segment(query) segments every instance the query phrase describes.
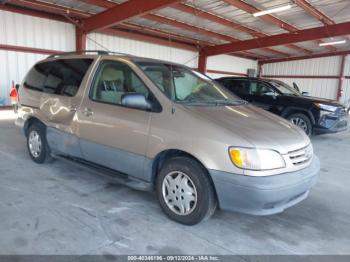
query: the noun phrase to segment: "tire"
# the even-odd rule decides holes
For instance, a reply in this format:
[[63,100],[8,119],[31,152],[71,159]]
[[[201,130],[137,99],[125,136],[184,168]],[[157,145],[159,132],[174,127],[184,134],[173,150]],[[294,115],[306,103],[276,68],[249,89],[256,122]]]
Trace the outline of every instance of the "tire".
[[40,164],[51,162],[53,159],[50,155],[50,151],[46,138],[46,133],[45,126],[41,124],[35,123],[29,127],[27,134],[27,146],[28,152],[32,160],[37,163]]
[[175,157],[168,160],[161,169],[157,177],[156,185],[157,195],[160,205],[164,213],[171,219],[182,224],[189,225],[194,225],[214,214],[217,204],[215,193],[211,181],[208,176],[207,172],[199,163],[192,159],[187,157]]
[[292,114],[287,117],[288,121],[302,129],[308,136],[311,136],[312,134],[312,124],[309,118],[309,117],[304,114],[300,113],[294,113],[296,114]]

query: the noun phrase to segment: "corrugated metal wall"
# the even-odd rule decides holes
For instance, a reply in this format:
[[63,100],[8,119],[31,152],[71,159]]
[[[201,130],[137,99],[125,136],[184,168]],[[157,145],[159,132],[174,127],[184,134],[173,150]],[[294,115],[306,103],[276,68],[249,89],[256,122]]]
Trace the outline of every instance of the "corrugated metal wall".
[[319,76],[317,75],[326,76],[330,76],[339,75],[340,67],[340,60],[341,60],[340,56],[330,57],[318,58],[302,60],[291,61],[276,63],[267,64],[263,66],[263,75],[292,75],[313,76]]
[[67,50],[75,50],[75,29],[73,25],[67,23],[35,17],[0,10],[0,43],[3,44],[14,45],[37,48],[66,51]]
[[15,81],[15,83],[21,83],[28,70],[38,61],[47,56],[43,55],[10,51],[6,51],[0,50],[0,59],[1,63],[0,68],[0,105],[9,105],[10,102],[8,98],[9,96],[12,81]]
[[[207,69],[210,70],[214,70],[230,72],[238,73],[243,74],[247,74],[247,69],[253,69],[257,70],[257,61],[238,57],[235,57],[227,55],[221,55],[217,56],[213,56],[208,58],[207,63]],[[211,77],[216,78],[228,76],[227,74],[208,73]]]
[[87,49],[91,49],[94,50],[99,49],[130,54],[145,57],[164,60],[170,61],[186,65],[193,68],[197,67],[198,56],[197,52],[190,51],[176,48],[168,47],[156,44],[143,42],[141,41],[123,38],[104,34],[97,33],[93,33],[88,35],[87,44]]
[[293,81],[294,82],[299,86],[301,92],[308,92],[312,96],[332,99],[336,99],[337,97],[338,80],[336,79],[314,79],[294,78],[272,78],[283,81],[291,86],[293,85]]
[[[0,44],[12,45],[45,49],[67,51],[71,51],[75,49],[75,29],[73,25],[66,23],[14,13],[0,10]],[[36,62],[44,58],[46,56],[37,54],[9,51],[0,50],[0,105],[10,103],[8,98],[12,80],[19,84],[31,66]]]
[[[272,78],[278,79],[284,81],[289,84],[297,83],[301,90],[309,92],[312,96],[322,97],[332,99],[336,99],[337,95],[339,80],[335,78],[340,75],[341,63],[341,56],[332,56],[334,57],[329,57],[292,61],[267,64],[263,65],[263,70],[262,74],[268,76],[273,76]],[[343,87],[344,92],[340,102],[344,102],[350,99],[350,81],[345,79]],[[347,56],[345,65],[344,76],[350,76],[350,62],[349,56]],[[295,76],[292,78],[283,78],[283,76]],[[298,78],[297,76],[309,76],[306,78]],[[331,78],[323,78],[328,76]]]
[[[198,52],[196,52],[149,43],[142,42],[137,40],[128,39],[99,33],[93,33],[88,35],[87,44],[87,49],[99,49],[125,53],[134,55],[170,61],[186,65],[192,68],[197,68],[198,64]],[[217,70],[221,71],[241,73],[246,74],[248,68],[257,69],[257,61],[226,55],[222,55],[218,56],[209,57],[207,63],[207,70]],[[227,74],[208,73],[212,78],[227,76]]]
[[[350,79],[347,79],[343,80],[343,96],[341,100],[344,103],[348,106],[350,106]],[[350,56],[349,54],[346,58],[345,62],[344,71],[344,76],[350,77]]]

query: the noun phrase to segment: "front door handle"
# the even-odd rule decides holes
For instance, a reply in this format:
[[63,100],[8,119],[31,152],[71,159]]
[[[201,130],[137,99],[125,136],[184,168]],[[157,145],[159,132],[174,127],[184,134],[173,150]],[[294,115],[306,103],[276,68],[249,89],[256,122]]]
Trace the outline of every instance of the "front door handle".
[[84,108],[82,112],[85,116],[89,117],[89,116],[93,115],[93,111],[92,110],[88,108]]

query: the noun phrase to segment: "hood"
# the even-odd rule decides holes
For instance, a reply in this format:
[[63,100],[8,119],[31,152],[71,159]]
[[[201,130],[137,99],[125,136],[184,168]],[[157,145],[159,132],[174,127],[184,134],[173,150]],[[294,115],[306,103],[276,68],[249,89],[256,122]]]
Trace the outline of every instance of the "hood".
[[284,95],[285,96],[291,97],[296,99],[301,100],[313,102],[318,103],[323,103],[329,105],[337,106],[342,107],[342,104],[334,100],[317,97],[307,96],[302,96]]
[[[187,110],[212,124],[230,131],[233,136],[240,137],[251,144],[252,147],[271,149],[279,151],[281,154],[285,154],[291,151],[304,147],[311,142],[304,132],[287,121],[273,114],[248,104],[249,105],[231,106],[212,106],[208,107],[196,106],[186,106]],[[231,145],[234,146],[243,146],[241,145]]]

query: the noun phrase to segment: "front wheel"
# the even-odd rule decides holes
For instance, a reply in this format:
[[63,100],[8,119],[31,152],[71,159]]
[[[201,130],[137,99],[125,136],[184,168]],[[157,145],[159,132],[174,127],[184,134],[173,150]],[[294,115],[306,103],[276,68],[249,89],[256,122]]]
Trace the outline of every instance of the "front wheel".
[[288,121],[302,129],[308,136],[311,136],[312,132],[312,125],[310,120],[306,115],[299,113],[298,113],[290,115],[287,119],[290,120]]
[[198,163],[196,161],[186,157],[175,157],[166,162],[158,175],[156,184],[157,194],[161,208],[169,218],[183,224],[190,225],[196,224],[206,218],[209,218],[215,211],[217,204],[213,187],[207,173],[203,167]]

